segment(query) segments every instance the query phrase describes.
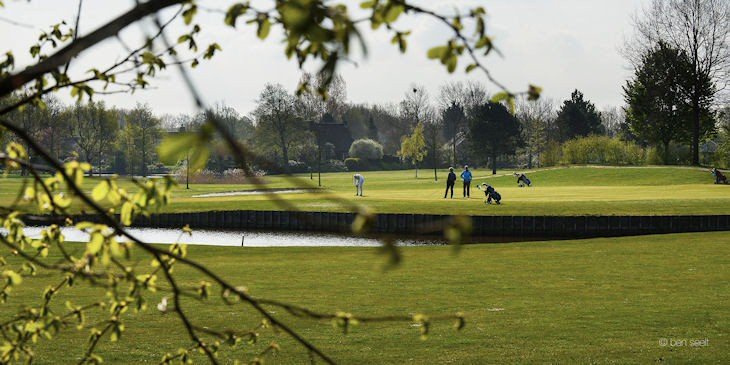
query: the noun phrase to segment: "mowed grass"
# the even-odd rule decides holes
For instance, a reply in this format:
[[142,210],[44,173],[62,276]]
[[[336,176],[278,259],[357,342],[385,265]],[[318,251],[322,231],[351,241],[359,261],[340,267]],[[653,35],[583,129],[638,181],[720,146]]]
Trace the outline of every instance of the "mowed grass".
[[[315,193],[276,194],[286,205],[268,195],[249,195],[214,197],[196,197],[203,194],[257,189],[263,187],[250,184],[233,185],[219,184],[192,184],[188,190],[182,183],[173,194],[173,203],[162,210],[169,212],[224,210],[284,210],[297,209],[307,211],[353,211],[363,206],[380,213],[415,213],[465,215],[678,215],[727,214],[730,206],[730,185],[713,185],[713,178],[706,169],[677,167],[562,167],[527,172],[534,186],[520,189],[510,171],[499,171],[494,177],[490,170],[474,169],[471,199],[462,199],[462,182],[457,180],[454,199],[443,199],[447,171],[439,171],[439,181],[434,181],[433,170],[420,170],[418,180],[413,170],[365,172],[364,197],[355,197],[351,173],[322,173],[322,189]],[[262,188],[317,188],[317,175],[311,181],[308,174],[291,178],[279,176],[265,177],[266,185]],[[493,185],[503,197],[502,205],[485,206],[484,194],[476,189],[476,185],[483,182]],[[0,201],[8,202],[16,197],[20,179],[0,179]],[[90,189],[94,178],[86,186]]]
[[[730,235],[723,232],[505,244],[465,245],[457,255],[450,246],[403,247],[404,263],[395,269],[383,272],[385,258],[372,248],[250,248],[189,246],[190,255],[211,267],[236,285],[246,285],[254,296],[296,303],[321,312],[347,311],[362,316],[465,313],[467,325],[460,333],[453,330],[451,322],[434,322],[427,340],[419,340],[419,329],[408,323],[367,323],[357,325],[345,336],[327,321],[296,320],[279,308],[267,307],[272,314],[284,320],[337,361],[344,364],[388,364],[625,363],[728,363],[730,359]],[[154,306],[165,293],[155,293],[148,297],[152,309],[136,314],[131,311],[126,314],[126,330],[120,342],[103,341],[97,349],[107,363],[157,363],[163,354],[191,344],[178,318],[158,312]],[[186,299],[183,307],[196,317],[196,324],[226,328],[254,326],[260,318],[244,305],[225,306],[217,299],[219,294],[214,287],[212,298],[204,303]],[[308,363],[307,352],[280,333],[263,330],[258,345],[243,345],[235,350],[222,346],[221,363],[250,359],[272,341],[279,342],[283,351],[266,363],[281,364]],[[83,354],[89,331],[70,328],[55,341],[40,340],[35,350],[37,363],[76,363]],[[5,320],[25,305],[41,302],[40,294],[50,277],[27,278],[0,309]],[[67,298],[80,305],[98,300],[99,289],[77,289],[53,300],[54,310],[61,311]],[[176,270],[182,285],[194,287],[199,281],[189,270]],[[691,346],[692,340],[706,340],[706,346]],[[98,314],[89,316],[91,324],[102,319]],[[148,266],[149,260],[140,260],[138,267]],[[661,339],[667,339],[668,346],[661,346]]]

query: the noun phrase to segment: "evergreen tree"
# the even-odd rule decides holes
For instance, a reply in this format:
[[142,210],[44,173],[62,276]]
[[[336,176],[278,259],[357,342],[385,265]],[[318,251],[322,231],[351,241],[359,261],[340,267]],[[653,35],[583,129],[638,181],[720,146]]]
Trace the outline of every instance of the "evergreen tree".
[[576,89],[571,95],[571,99],[564,101],[558,113],[556,121],[558,129],[560,141],[563,142],[572,139],[576,137],[587,136],[591,134],[603,134],[604,132],[601,122],[600,113],[596,111],[594,104],[587,100],[584,100],[582,93]]
[[[649,143],[662,145],[664,156],[664,163],[668,163],[669,144],[674,141],[690,141],[693,134],[693,127],[691,121],[693,113],[693,103],[690,96],[695,86],[694,70],[691,61],[685,52],[660,42],[656,47],[645,54],[639,66],[635,71],[633,79],[628,81],[623,88],[626,101],[628,105],[627,116],[632,132]],[[708,91],[713,89],[710,78],[706,75],[702,80],[702,88]],[[708,107],[705,103],[701,113],[705,121],[712,120]],[[703,136],[712,130],[712,123],[704,122],[701,129]]]
[[514,154],[517,147],[521,145],[522,141],[519,121],[502,103],[489,102],[474,108],[469,118],[469,131],[472,143],[472,148],[476,156],[481,156],[485,155],[491,159],[492,173],[496,175],[496,160],[499,155]]

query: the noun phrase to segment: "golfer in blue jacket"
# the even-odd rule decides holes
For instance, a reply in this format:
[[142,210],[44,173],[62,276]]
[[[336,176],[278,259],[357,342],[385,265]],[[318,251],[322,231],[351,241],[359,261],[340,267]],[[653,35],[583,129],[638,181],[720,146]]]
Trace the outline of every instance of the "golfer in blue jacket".
[[461,174],[460,176],[463,180],[463,196],[466,197],[470,197],[470,185],[472,178],[472,174],[469,170],[469,169],[468,165],[465,165],[464,170]]

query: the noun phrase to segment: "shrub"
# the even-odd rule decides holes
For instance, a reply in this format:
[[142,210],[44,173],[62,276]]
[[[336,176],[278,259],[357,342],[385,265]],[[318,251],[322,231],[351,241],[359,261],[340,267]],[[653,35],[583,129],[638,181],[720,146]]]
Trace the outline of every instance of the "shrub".
[[362,166],[361,161],[359,158],[354,158],[350,157],[350,158],[345,159],[344,163],[347,168],[348,171],[358,171],[360,170]]
[[690,160],[690,155],[689,148],[685,145],[673,143],[669,145],[669,151],[668,160],[664,162],[664,152],[662,148],[657,147],[653,147],[647,150],[646,157],[646,163],[656,165],[673,165],[688,164]]
[[718,144],[718,148],[712,159],[713,165],[721,168],[726,169],[730,168],[730,136],[723,136]]
[[569,164],[588,164],[611,165],[635,165],[642,164],[644,159],[642,149],[635,144],[621,141],[618,139],[605,136],[589,136],[570,140],[564,144],[562,150],[562,157],[561,162]]
[[343,172],[348,171],[347,167],[343,161],[334,159],[331,159],[321,164],[321,168],[323,172]]
[[[189,177],[185,175],[187,172],[184,166],[175,171],[174,176],[178,183],[184,184],[187,177],[190,183],[197,184],[247,184],[253,182],[251,178],[247,177],[243,169],[228,169],[221,173],[207,169],[195,172],[191,171]],[[260,178],[266,175],[266,172],[261,170],[252,171],[253,175]]]
[[383,156],[383,147],[377,142],[371,139],[358,139],[351,144],[349,151],[349,156],[353,158],[357,158],[363,160],[380,160]]
[[562,146],[558,142],[552,141],[547,144],[544,150],[539,157],[539,162],[540,166],[554,166],[559,164],[562,159]]

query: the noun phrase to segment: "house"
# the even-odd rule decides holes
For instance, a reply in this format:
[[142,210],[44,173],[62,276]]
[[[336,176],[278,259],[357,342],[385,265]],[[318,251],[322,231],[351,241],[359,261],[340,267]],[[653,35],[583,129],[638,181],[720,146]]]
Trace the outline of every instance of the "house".
[[310,122],[310,128],[317,138],[317,142],[322,150],[322,157],[325,159],[336,159],[343,160],[348,157],[349,149],[354,140],[351,135],[347,122],[337,123],[329,114],[325,114],[318,123],[314,122]]

